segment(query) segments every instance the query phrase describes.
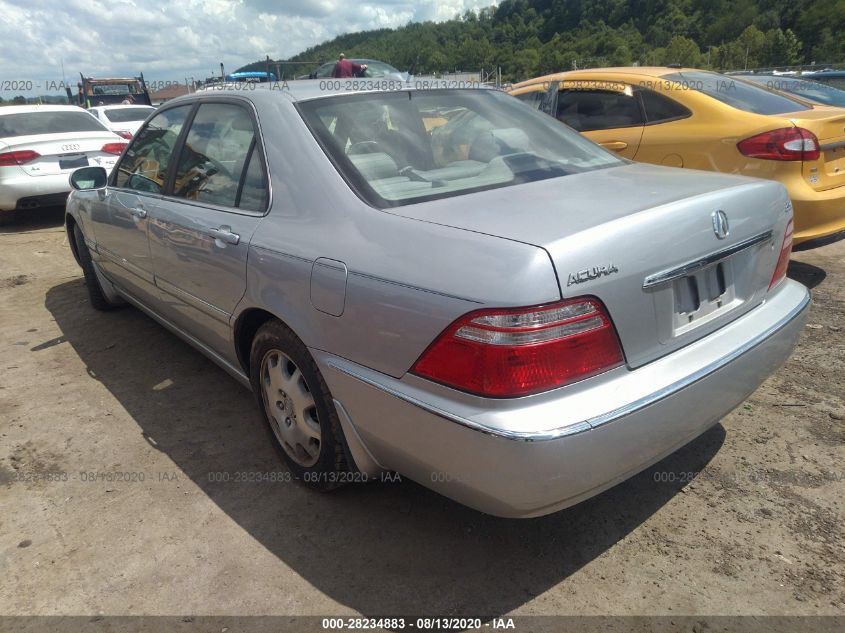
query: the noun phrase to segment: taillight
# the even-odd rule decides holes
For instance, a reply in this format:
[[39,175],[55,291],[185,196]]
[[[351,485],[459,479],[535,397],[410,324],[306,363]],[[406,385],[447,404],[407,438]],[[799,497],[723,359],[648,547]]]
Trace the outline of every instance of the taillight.
[[780,253],[775,270],[769,285],[769,290],[785,279],[791,254],[793,241],[793,219],[790,218],[786,227]]
[[22,165],[28,162],[30,162],[40,157],[40,154],[31,150],[22,150],[20,151],[12,151],[0,153],[0,166],[5,166]]
[[101,151],[109,154],[120,155],[124,149],[128,144],[126,143],[108,143],[102,146]]
[[133,135],[130,131],[126,130],[120,130],[114,132],[119,136],[128,140],[131,140]]
[[622,364],[624,359],[615,329],[602,303],[595,298],[583,297],[546,305],[522,308],[486,309],[468,313],[451,324],[429,347],[410,369],[415,374],[460,390],[487,397],[514,397],[538,393],[596,375]]
[[743,154],[750,157],[770,160],[789,161],[810,161],[817,160],[820,155],[820,147],[817,137],[811,131],[798,127],[778,129],[763,133],[744,140],[737,144],[739,151]]

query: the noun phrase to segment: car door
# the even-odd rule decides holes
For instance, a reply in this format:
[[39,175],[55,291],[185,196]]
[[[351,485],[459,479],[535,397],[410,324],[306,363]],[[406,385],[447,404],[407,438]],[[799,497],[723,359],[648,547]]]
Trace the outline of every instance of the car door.
[[222,98],[211,101],[202,101],[194,114],[178,150],[178,157],[171,172],[167,193],[161,201],[150,227],[150,246],[155,272],[155,282],[161,293],[163,315],[212,350],[228,358],[231,351],[229,322],[236,305],[245,293],[248,244],[269,205],[269,189],[265,158],[253,109],[245,99]]
[[169,108],[159,113],[136,135],[110,175],[109,184],[104,193],[91,203],[91,218],[98,256],[98,263],[109,278],[127,293],[146,303],[154,303],[158,296],[150,253],[148,235],[150,214],[155,212],[160,202],[166,177],[177,140],[191,109],[191,105]]
[[556,118],[602,146],[628,159],[633,159],[639,147],[644,127],[644,118],[640,103],[633,86],[619,82],[576,80],[567,80],[559,83],[556,97],[551,106],[551,112]]

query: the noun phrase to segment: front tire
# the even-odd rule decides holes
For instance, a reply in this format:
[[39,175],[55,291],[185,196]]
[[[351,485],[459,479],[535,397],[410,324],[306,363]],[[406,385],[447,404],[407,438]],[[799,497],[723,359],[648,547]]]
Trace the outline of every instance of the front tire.
[[110,301],[106,296],[101,286],[95,270],[91,256],[86,244],[81,230],[78,225],[74,225],[73,234],[80,265],[83,271],[86,286],[90,302],[93,308],[100,311],[105,311],[112,310],[120,306]]
[[273,319],[261,326],[253,339],[250,357],[250,379],[276,447],[292,474],[305,485],[321,490],[330,490],[342,484],[342,474],[349,471],[344,452],[342,431],[330,392],[314,360],[301,340],[288,327]]

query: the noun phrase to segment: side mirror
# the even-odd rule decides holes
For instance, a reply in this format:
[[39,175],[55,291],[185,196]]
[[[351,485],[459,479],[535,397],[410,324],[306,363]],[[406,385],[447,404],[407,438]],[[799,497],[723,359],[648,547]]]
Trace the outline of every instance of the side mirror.
[[95,190],[102,189],[106,186],[108,176],[106,171],[103,167],[95,166],[90,167],[85,167],[75,170],[71,175],[69,180],[72,187],[77,190]]

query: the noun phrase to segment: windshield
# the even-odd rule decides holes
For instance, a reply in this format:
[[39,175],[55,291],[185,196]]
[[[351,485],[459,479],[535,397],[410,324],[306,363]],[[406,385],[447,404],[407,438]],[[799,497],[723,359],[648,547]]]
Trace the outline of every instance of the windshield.
[[621,160],[553,119],[500,92],[491,90],[434,90],[387,93],[345,95],[302,102],[298,106],[311,130],[346,180],[371,205],[384,208],[568,175],[623,164]]
[[696,90],[732,107],[747,112],[766,115],[773,115],[812,109],[805,104],[782,95],[775,94],[755,85],[732,76],[728,76],[715,73],[700,71],[680,72],[663,75],[660,79],[681,83],[685,89]]
[[135,107],[137,108],[128,108],[108,109],[104,110],[105,116],[112,122],[117,123],[139,121],[144,121],[150,113],[154,111],[154,108]]
[[98,132],[106,130],[105,126],[90,114],[83,111],[45,111],[41,112],[19,113],[4,115],[0,112],[0,138],[22,136],[48,134],[58,134],[72,132]]
[[756,76],[744,76],[742,78],[764,86],[768,89],[785,92],[823,104],[841,107],[845,107],[845,91],[836,88],[819,82],[787,77],[754,75]]

